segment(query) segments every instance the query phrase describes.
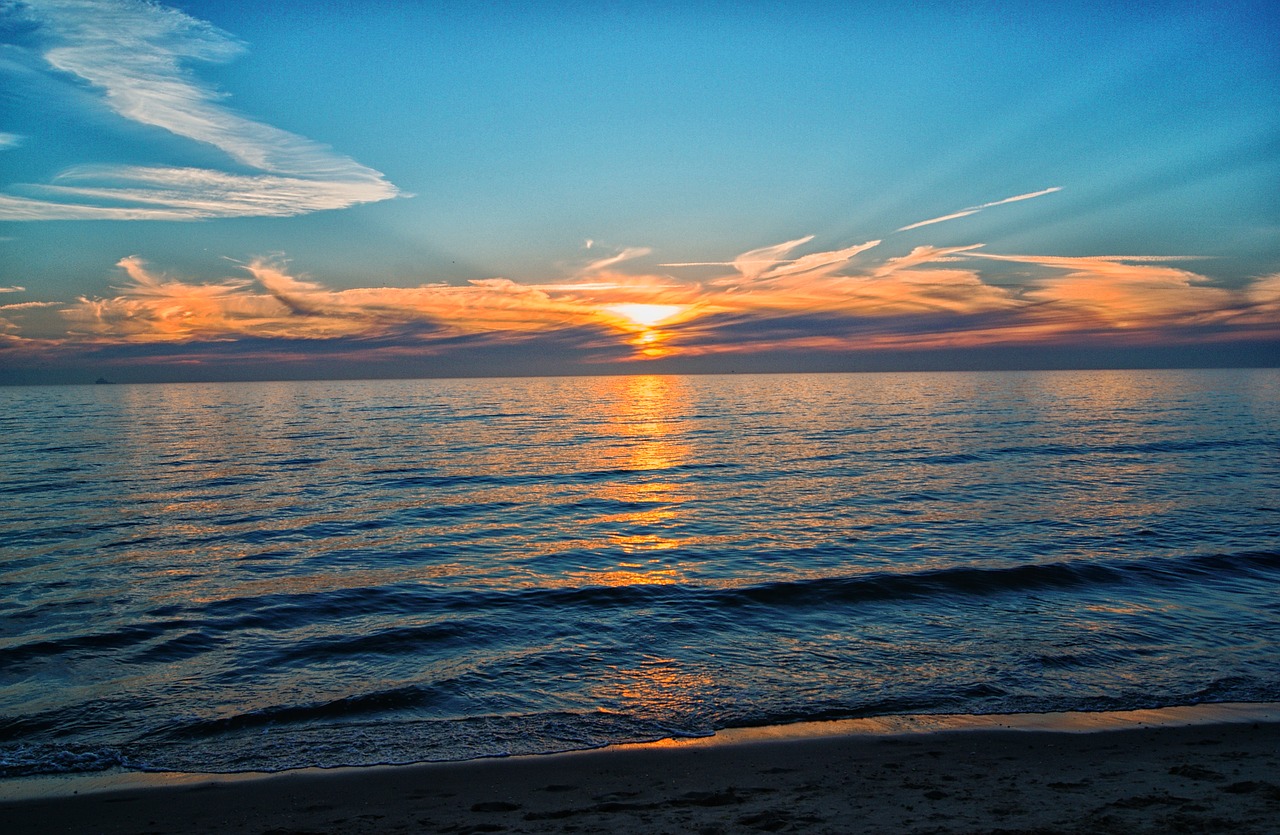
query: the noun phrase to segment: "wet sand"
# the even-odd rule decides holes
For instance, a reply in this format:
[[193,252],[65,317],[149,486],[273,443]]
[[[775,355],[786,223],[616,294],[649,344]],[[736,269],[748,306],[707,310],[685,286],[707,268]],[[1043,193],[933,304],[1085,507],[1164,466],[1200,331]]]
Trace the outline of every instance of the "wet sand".
[[628,746],[579,753],[410,766],[306,771],[251,777],[152,775],[104,779],[39,781],[24,788],[27,798],[0,800],[0,819],[9,833],[183,833],[540,832],[679,833],[757,832],[1054,833],[1280,832],[1280,716],[1273,705],[1104,715],[1072,714],[1044,717],[923,717],[805,725],[725,733],[714,738]]

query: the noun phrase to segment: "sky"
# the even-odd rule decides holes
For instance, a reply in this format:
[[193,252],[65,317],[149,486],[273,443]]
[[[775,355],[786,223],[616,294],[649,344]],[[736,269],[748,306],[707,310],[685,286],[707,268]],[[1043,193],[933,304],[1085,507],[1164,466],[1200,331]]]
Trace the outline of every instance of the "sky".
[[1280,10],[1272,3],[630,3],[134,2],[130,0],[0,0],[0,383],[548,374],[1272,365],[1280,363]]

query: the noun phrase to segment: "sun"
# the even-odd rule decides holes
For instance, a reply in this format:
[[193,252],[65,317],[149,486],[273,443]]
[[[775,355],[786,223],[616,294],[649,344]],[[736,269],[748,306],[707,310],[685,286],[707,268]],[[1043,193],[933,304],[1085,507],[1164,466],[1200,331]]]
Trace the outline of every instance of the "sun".
[[603,309],[629,320],[634,323],[643,327],[651,327],[672,318],[685,310],[688,305],[631,303],[621,303],[605,306]]

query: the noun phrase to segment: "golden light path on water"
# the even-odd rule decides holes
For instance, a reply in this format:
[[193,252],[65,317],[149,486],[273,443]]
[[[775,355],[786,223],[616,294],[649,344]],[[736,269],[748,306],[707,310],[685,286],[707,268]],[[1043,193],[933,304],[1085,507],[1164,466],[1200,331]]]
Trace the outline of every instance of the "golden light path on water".
[[684,540],[668,533],[680,518],[680,505],[689,498],[688,489],[663,476],[664,472],[684,462],[689,449],[668,439],[668,424],[677,412],[678,404],[673,402],[679,383],[675,379],[658,376],[613,377],[615,411],[608,416],[610,426],[619,437],[625,439],[626,469],[641,477],[611,483],[605,487],[604,497],[630,509],[606,519],[620,529],[611,536],[612,543],[620,547],[627,558],[613,569],[593,575],[591,579],[604,585],[663,584],[679,582],[684,574],[664,559],[662,552],[678,548]]

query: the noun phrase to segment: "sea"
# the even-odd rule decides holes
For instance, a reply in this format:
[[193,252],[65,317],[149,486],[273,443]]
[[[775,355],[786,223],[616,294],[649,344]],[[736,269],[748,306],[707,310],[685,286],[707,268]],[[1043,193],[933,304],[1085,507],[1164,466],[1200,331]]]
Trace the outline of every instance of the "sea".
[[591,377],[0,387],[0,779],[112,771],[237,772],[454,760],[563,751],[804,721],[908,714],[1103,711],[1214,703],[1280,701],[1280,370],[1184,370]]

